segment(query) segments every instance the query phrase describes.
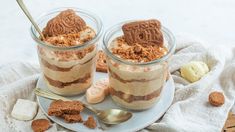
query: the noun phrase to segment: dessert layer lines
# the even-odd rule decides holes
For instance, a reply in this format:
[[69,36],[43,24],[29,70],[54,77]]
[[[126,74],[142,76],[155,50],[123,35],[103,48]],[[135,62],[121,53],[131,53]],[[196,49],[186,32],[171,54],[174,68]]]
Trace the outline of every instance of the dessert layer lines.
[[[96,54],[96,48],[92,47],[92,51],[86,53],[83,57],[84,58],[77,57],[77,59],[75,59],[69,60],[68,58],[62,61],[59,61],[58,58],[58,53],[56,54],[52,51],[45,49],[41,49],[41,53],[39,59],[40,57],[41,69],[42,69],[44,74],[44,78],[47,83],[52,91],[59,94],[72,94],[84,92],[92,83],[93,77],[93,73],[95,68]],[[77,53],[73,51],[70,51],[72,52],[67,51],[66,52],[73,55]],[[63,54],[66,54],[63,52],[59,55],[61,58]],[[63,58],[67,58],[65,57],[63,55]]]
[[[58,61],[56,56],[53,56],[53,54],[40,54],[40,61],[42,65],[41,67],[44,72],[44,74],[49,78],[53,78],[51,79],[56,80],[62,82],[71,82],[76,80],[84,76],[92,71],[95,66],[94,62],[96,61],[96,51],[94,48],[93,51],[89,53],[87,53],[82,59],[63,61]],[[45,52],[49,52],[51,51],[47,51]]]
[[153,106],[160,98],[161,97],[154,98],[148,101],[137,101],[130,103],[127,102],[123,100],[118,97],[114,96],[112,96],[112,99],[117,103],[123,107],[128,108],[126,109],[139,110],[144,110],[149,108]]
[[110,93],[114,96],[115,96],[128,103],[131,103],[137,101],[148,101],[159,96],[161,92],[162,88],[162,87],[159,89],[149,94],[141,96],[137,96],[125,93],[121,91],[116,91],[114,88],[110,87]]
[[154,104],[153,102],[157,100],[160,96],[161,91],[165,83],[165,82],[167,75],[167,71],[168,66],[167,63],[163,63],[155,66],[149,67],[135,67],[122,64],[116,64],[118,63],[111,61],[113,60],[108,60],[108,67],[110,86],[110,93],[115,101],[127,107],[128,108],[134,109],[138,109],[137,105],[142,105],[144,106],[139,109],[146,109],[150,107]]

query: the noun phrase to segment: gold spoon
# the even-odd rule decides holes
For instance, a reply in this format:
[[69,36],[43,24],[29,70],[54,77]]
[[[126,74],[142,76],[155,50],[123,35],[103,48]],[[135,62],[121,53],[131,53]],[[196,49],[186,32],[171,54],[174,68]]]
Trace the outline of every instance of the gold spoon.
[[[87,104],[85,104],[83,103],[85,107],[95,113],[99,119],[99,120],[105,124],[113,125],[115,124],[119,124],[128,120],[132,117],[132,113],[130,112],[118,109],[114,109],[100,110],[96,109],[93,107]],[[44,90],[40,88],[36,88],[34,92],[36,95],[51,99],[55,100],[59,100],[60,99],[66,101],[71,101],[70,99],[54,94],[46,90]]]
[[18,4],[21,8],[32,24],[39,34],[43,41],[44,39],[45,41],[45,38],[40,29],[36,23],[31,15],[27,9],[24,3],[23,4],[23,0],[16,0]]

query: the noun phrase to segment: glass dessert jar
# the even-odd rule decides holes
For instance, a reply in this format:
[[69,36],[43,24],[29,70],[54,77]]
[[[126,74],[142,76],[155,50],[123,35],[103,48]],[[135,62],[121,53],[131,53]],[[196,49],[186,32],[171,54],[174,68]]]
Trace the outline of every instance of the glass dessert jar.
[[[81,34],[75,35],[85,40],[80,42],[81,39],[78,40],[80,44],[76,45],[66,46],[57,46],[41,40],[36,30],[32,25],[31,29],[31,35],[37,44],[38,55],[40,64],[44,79],[49,89],[53,92],[57,94],[69,96],[79,94],[85,92],[87,88],[92,85],[95,69],[97,46],[97,44],[102,34],[103,25],[99,17],[94,14],[90,12],[75,8],[70,8],[68,9],[72,9],[75,14],[80,16],[85,22],[87,26],[86,30],[82,31]],[[68,8],[59,8],[51,11],[43,15],[38,19],[37,23],[41,29],[47,26],[48,21],[49,21]],[[89,39],[91,31],[93,33],[93,37]],[[70,20],[69,16],[65,22]],[[73,32],[73,29],[67,25]],[[73,24],[73,20],[69,24]],[[66,40],[66,42],[71,42]],[[72,36],[70,39],[74,37]]]
[[[175,40],[173,34],[166,28],[162,26],[161,31],[163,33],[164,41],[164,45],[167,49],[167,53],[163,57],[147,62],[136,62],[121,58],[112,52],[111,48],[116,46],[111,44],[121,36],[123,36],[122,25],[131,21],[128,22],[124,22],[116,25],[107,30],[104,36],[103,40],[104,46],[103,44],[103,49],[106,55],[107,61],[109,79],[110,91],[111,96],[114,102],[125,108],[133,110],[142,110],[147,109],[151,107],[159,101],[162,89],[163,89],[168,75],[168,64],[169,60],[174,52],[175,48]],[[128,51],[125,52],[129,53]]]

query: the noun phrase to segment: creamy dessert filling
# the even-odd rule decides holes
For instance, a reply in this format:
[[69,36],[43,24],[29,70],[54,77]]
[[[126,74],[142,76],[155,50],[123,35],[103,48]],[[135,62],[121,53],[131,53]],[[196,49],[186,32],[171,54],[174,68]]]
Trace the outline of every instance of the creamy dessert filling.
[[93,60],[88,62],[88,63],[80,65],[76,65],[74,64],[73,68],[69,71],[56,71],[52,70],[47,67],[46,66],[42,67],[43,72],[44,70],[44,75],[48,76],[48,77],[58,81],[65,82],[71,82],[80,78],[84,76],[89,73],[93,73],[95,66],[94,64],[93,64],[96,59],[97,58],[93,58]]
[[114,88],[110,87],[110,94],[113,96],[115,96],[123,100],[128,103],[131,103],[135,101],[147,101],[157,97],[160,95],[162,88],[162,87],[159,89],[149,94],[142,96],[137,96],[125,93],[121,91],[116,91]]
[[[41,58],[41,63],[46,67],[54,71],[60,71],[64,72],[69,71],[74,68],[75,65],[74,65],[70,67],[60,67],[56,65],[48,63],[48,62]],[[93,60],[94,57],[95,59],[95,55],[93,58],[91,58],[88,60],[78,65],[80,65],[88,63]]]
[[[123,107],[135,110],[140,110],[149,108],[155,104],[159,100],[162,89],[166,80],[166,76],[168,71],[168,62],[154,63],[146,65],[140,66],[133,64],[129,64],[122,62],[117,61],[108,55],[107,60],[108,70],[110,81],[110,90],[112,99]],[[148,20],[144,21],[140,21],[128,23],[122,26],[123,33],[124,35],[116,37],[112,40],[108,46],[110,52],[121,60],[141,64],[141,63],[150,62],[161,58],[167,54],[168,52],[161,29],[161,23],[157,20]]]
[[[113,65],[108,63],[109,67],[109,74],[110,86],[112,86],[115,90],[120,91],[127,93],[131,93],[133,95],[140,96],[149,94],[160,88],[161,88],[164,83],[164,79],[166,78],[167,72],[167,64],[160,64],[156,66],[151,67],[147,67],[151,69],[148,71],[144,70],[147,69],[144,67],[140,68],[136,68],[120,65],[118,67],[114,67]],[[110,72],[114,72],[120,79],[121,77],[121,81],[114,77],[112,77],[112,73]],[[147,80],[149,81],[142,82],[140,81],[143,80]],[[138,81],[132,81],[132,82],[129,80],[140,80]],[[124,82],[127,80],[128,80],[128,82]]]
[[155,78],[145,79],[129,79],[131,80],[124,79],[119,76],[109,68],[109,70],[108,68],[111,77],[118,80],[119,81],[123,83],[139,82],[149,82],[155,80],[159,78],[159,76],[153,77]]
[[73,67],[73,66],[66,68],[60,67],[49,63],[45,60],[41,58],[40,61],[44,66],[52,70],[57,71],[70,71]]
[[86,22],[79,16],[78,16],[74,10],[70,9],[63,11],[53,18],[49,20],[46,26],[43,30],[43,35],[45,36],[45,40],[43,40],[46,44],[57,47],[62,47],[65,49],[54,48],[50,48],[38,45],[38,49],[41,67],[44,75],[44,78],[50,90],[58,94],[65,95],[74,95],[83,92],[92,84],[94,68],[95,68],[96,54],[96,44],[90,44],[86,46],[82,47],[75,47],[78,46],[83,46],[87,42],[95,38],[96,34],[94,30],[90,26],[86,25]]

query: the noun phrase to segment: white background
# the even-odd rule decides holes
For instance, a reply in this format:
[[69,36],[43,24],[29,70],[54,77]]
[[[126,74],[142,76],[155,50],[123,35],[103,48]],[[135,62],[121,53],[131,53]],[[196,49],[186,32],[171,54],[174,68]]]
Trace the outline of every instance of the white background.
[[[167,27],[175,34],[181,33],[181,32],[190,34],[208,42],[207,46],[230,44],[234,44],[235,40],[235,0],[161,0],[163,1],[157,0],[25,0],[25,2],[32,14],[35,18],[45,11],[60,7],[76,7],[92,11],[93,12],[100,16],[104,23],[105,29],[117,23],[125,20],[147,18],[145,19],[154,18],[159,19],[163,25]],[[0,64],[7,61],[24,60],[37,62],[37,54],[35,48],[35,44],[31,38],[29,32],[30,23],[18,6],[15,0],[0,0],[0,43]]]

